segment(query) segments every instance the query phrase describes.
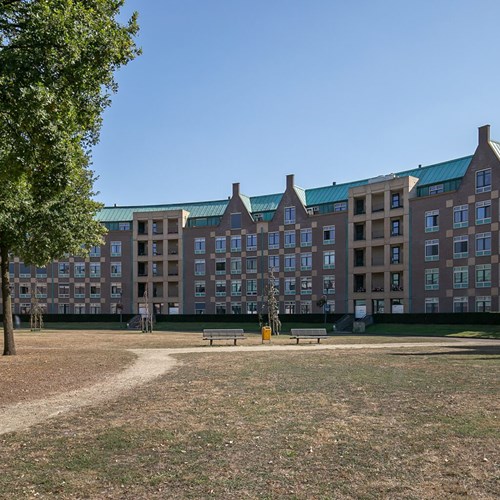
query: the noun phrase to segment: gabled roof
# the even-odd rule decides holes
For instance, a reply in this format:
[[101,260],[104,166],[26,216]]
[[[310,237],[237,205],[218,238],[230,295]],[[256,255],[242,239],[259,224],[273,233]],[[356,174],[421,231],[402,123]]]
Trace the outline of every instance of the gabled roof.
[[[174,210],[184,209],[190,213],[189,218],[212,217],[219,217],[223,215],[230,200],[219,200],[217,201],[197,202],[181,204],[171,204],[144,206],[106,207],[99,212],[96,217],[100,222],[113,222],[132,221],[134,212],[144,212]],[[465,157],[441,163],[395,173],[397,177],[413,176],[418,178],[418,186],[437,184],[454,179],[458,179],[464,176],[473,156]],[[299,187],[294,187],[299,199],[307,206],[311,206],[347,200],[349,188],[366,184],[370,179],[353,182],[333,185],[305,190]],[[241,199],[250,213],[270,212],[276,210],[283,196],[283,193],[272,194],[250,197],[240,194]],[[500,158],[500,143],[490,141],[491,146]]]

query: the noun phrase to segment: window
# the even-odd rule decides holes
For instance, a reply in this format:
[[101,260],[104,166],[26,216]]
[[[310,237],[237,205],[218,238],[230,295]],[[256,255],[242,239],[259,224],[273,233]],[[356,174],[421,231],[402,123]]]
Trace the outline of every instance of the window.
[[468,226],[468,205],[461,205],[453,207],[453,228],[459,228]]
[[301,243],[300,241],[301,247],[313,246],[312,245],[312,230],[311,228],[307,228],[305,229],[301,229],[300,233]]
[[118,241],[112,241],[111,244],[111,257],[117,257],[122,255],[122,242]]
[[439,230],[439,210],[434,210],[432,211],[427,211],[425,214],[425,232],[434,232]]
[[329,226],[324,226],[323,229],[323,244],[334,244],[335,242],[335,228],[334,224]]
[[425,301],[425,312],[428,313],[438,313],[439,311],[439,299],[437,298],[426,298]]
[[204,297],[206,294],[205,281],[195,281],[195,297]]
[[477,297],[476,298],[476,312],[490,312],[491,310],[491,297],[489,296],[479,296]]
[[61,277],[69,277],[70,273],[70,267],[69,263],[59,263],[58,268],[58,276]]
[[257,271],[257,258],[253,257],[247,257],[246,260],[246,272],[249,273],[256,273]]
[[285,207],[284,212],[284,223],[287,224],[294,224],[296,220],[296,214],[295,207],[293,206],[291,207]]
[[129,231],[130,229],[130,223],[128,222],[119,222],[118,227],[120,231]]
[[476,265],[476,288],[482,288],[491,287],[491,264],[484,264],[480,265]]
[[[28,285],[27,284],[23,284],[19,286],[19,297],[22,298],[30,298],[31,296],[30,289]],[[12,296],[14,296],[14,294],[12,291]]]
[[[39,278],[46,278],[47,276],[47,271],[46,267],[36,267],[36,277]],[[12,274],[11,277],[13,277]]]
[[31,276],[31,266],[23,263],[20,263],[19,266],[19,277],[22,278],[30,278]]
[[429,186],[429,195],[433,195],[443,193],[444,191],[444,185],[442,184],[439,184],[435,185]]
[[246,250],[249,251],[253,251],[257,249],[257,235],[255,234],[248,234],[246,237]]
[[75,303],[74,306],[74,313],[77,314],[85,314],[86,312],[86,305],[81,303]]
[[194,261],[195,273],[193,273],[197,276],[205,275],[206,269],[205,264],[205,260],[203,259],[198,259]]
[[274,271],[279,271],[279,266],[280,264],[279,259],[279,255],[272,255],[268,257],[269,265],[269,270]]
[[257,314],[257,302],[247,302],[246,305],[247,314]]
[[401,202],[400,193],[392,193],[391,196],[391,209],[400,208],[401,206]]
[[74,277],[76,278],[80,278],[85,277],[85,263],[81,262],[82,263],[74,263]]
[[323,269],[334,269],[335,267],[335,251],[324,251],[323,254]]
[[216,296],[219,297],[226,296],[226,282],[224,281],[216,281],[215,289],[216,291]]
[[241,296],[242,290],[242,284],[241,280],[232,280],[231,283],[231,296]]
[[300,255],[300,264],[301,270],[311,270],[312,268],[312,254],[310,253],[304,253]]
[[300,278],[301,288],[300,293],[303,294],[311,294],[312,292],[312,278],[310,277],[302,277]]
[[435,261],[439,260],[439,240],[435,239],[437,240],[426,240],[425,243],[425,261]]
[[336,293],[335,292],[335,276],[323,276],[323,294],[327,295]]
[[237,257],[239,258],[231,258],[230,266],[230,273],[233,274],[241,274],[242,270],[242,262],[241,258]]
[[487,192],[491,191],[491,169],[484,169],[486,170],[476,171],[476,193],[480,193]]
[[401,221],[398,219],[395,219],[391,220],[391,236],[398,236],[402,234],[401,231]]
[[476,256],[484,256],[491,255],[491,231],[486,233],[479,233],[475,235],[476,241]]
[[365,212],[365,199],[363,198],[359,198],[361,199],[355,199],[354,202],[354,215],[364,214]]
[[120,283],[111,283],[111,298],[121,298],[122,294],[122,284]]
[[347,209],[347,202],[339,202],[335,203],[333,208],[334,210],[334,212],[346,211]]
[[221,253],[226,252],[226,238],[224,237],[216,237],[215,242],[215,249],[216,253]]
[[216,314],[226,314],[226,303],[224,302],[216,302],[215,306],[215,310]]
[[294,278],[285,278],[284,283],[284,294],[287,295],[295,295],[296,293],[296,278],[292,277]]
[[91,257],[100,257],[101,253],[101,250],[99,246],[93,246],[90,248],[89,255]]
[[90,298],[100,298],[101,296],[101,286],[96,284],[91,284],[90,289]]
[[241,229],[241,223],[242,219],[241,217],[241,213],[233,213],[231,214],[230,215],[230,225],[231,229]]
[[69,285],[65,284],[59,284],[58,291],[58,297],[61,298],[69,298],[70,294],[70,289]]
[[205,238],[195,238],[194,243],[195,254],[204,254],[206,250]]
[[484,201],[476,202],[476,224],[486,224],[491,223],[491,200],[486,200]]
[[425,272],[425,290],[435,290],[439,289],[439,269],[435,268],[436,269],[426,269]]
[[246,295],[253,296],[257,295],[257,280],[255,279],[247,279],[246,282]]
[[296,265],[296,258],[295,254],[285,254],[284,259],[284,269],[286,272],[289,271],[295,271]]
[[86,288],[85,284],[75,284],[74,287],[74,297],[77,298],[85,298],[85,288]]
[[295,230],[291,231],[285,231],[284,236],[284,244],[285,248],[294,248],[296,245],[296,234]]
[[97,278],[101,276],[101,264],[99,263],[90,263],[90,277],[93,278]]
[[454,237],[453,241],[454,245],[453,247],[454,251],[453,256],[455,258],[464,258],[468,257],[468,235],[458,236]]
[[218,258],[220,259],[216,259],[215,266],[215,274],[218,275],[225,275],[226,273],[226,259],[222,259]]
[[391,249],[391,264],[397,264],[401,263],[401,248],[398,246],[392,246]]
[[459,266],[453,268],[453,289],[459,289],[468,288],[468,266]]
[[268,248],[271,249],[279,249],[279,232],[270,232],[268,235]]
[[230,244],[231,252],[241,252],[241,236],[237,235],[239,236],[231,236],[230,240]]
[[461,313],[468,312],[468,297],[454,297],[453,302],[453,312],[457,313]]
[[403,291],[402,275],[398,272],[394,272],[393,274],[392,272],[390,278],[391,282],[391,291]]
[[295,314],[296,306],[295,301],[286,301],[284,304],[284,313],[287,314]]
[[234,314],[241,314],[242,312],[242,310],[241,303],[237,302],[235,302],[231,304],[231,313]]
[[101,312],[101,308],[100,304],[96,303],[91,303],[90,306],[90,314],[100,314]]
[[111,277],[121,277],[122,275],[122,267],[121,262],[112,262],[111,265]]
[[205,314],[206,306],[204,302],[196,302],[195,305],[195,314],[199,315],[204,314]]
[[58,310],[59,314],[69,314],[70,312],[70,304],[64,303],[58,305]]
[[275,288],[276,295],[278,295],[280,290],[280,282],[279,278],[274,278],[274,280],[272,280],[274,288]]
[[300,306],[300,313],[303,314],[308,314],[312,312],[312,302],[310,301],[301,301]]

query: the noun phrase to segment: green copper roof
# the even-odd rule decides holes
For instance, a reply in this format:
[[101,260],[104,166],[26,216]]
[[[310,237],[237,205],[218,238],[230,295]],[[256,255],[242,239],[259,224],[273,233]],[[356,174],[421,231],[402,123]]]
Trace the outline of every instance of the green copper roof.
[[[418,186],[436,184],[449,180],[463,177],[472,159],[472,155],[465,157],[437,164],[396,173],[395,176],[400,177],[413,176],[419,178]],[[348,190],[353,187],[367,184],[370,179],[364,180],[318,188],[310,189],[306,191],[307,206],[311,206],[340,201],[348,199]]]
[[[97,215],[97,219],[103,222],[121,222],[133,220],[133,212],[141,212],[176,210],[184,209],[190,213],[190,218],[219,217],[223,215],[230,200],[219,200],[215,201],[144,206],[108,207],[103,208]],[[437,164],[395,173],[397,177],[413,176],[419,178],[418,186],[437,184],[454,179],[459,179],[465,174],[473,156],[468,156]],[[370,179],[305,190],[295,186],[296,193],[306,206],[313,206],[347,200],[349,189],[356,186],[367,184]],[[243,202],[251,214],[276,211],[276,209],[282,199],[283,193],[274,194],[251,197],[240,195]],[[490,141],[491,146],[500,157],[500,143]]]

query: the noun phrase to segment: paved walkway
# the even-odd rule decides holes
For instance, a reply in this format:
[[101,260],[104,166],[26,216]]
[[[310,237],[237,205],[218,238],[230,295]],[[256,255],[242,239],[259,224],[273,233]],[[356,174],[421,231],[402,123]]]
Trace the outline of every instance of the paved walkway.
[[442,348],[500,346],[500,340],[453,339],[440,342],[419,342],[403,343],[399,342],[375,344],[318,344],[276,345],[270,344],[247,346],[212,346],[192,348],[157,349],[135,349],[131,350],[137,357],[133,365],[116,375],[110,377],[105,381],[90,387],[64,393],[39,400],[11,405],[0,409],[0,435],[8,432],[21,431],[41,422],[68,412],[76,410],[85,406],[95,405],[111,399],[126,391],[148,382],[172,369],[179,362],[173,357],[177,354],[198,353],[250,353],[266,351],[306,351],[311,352],[331,350]]

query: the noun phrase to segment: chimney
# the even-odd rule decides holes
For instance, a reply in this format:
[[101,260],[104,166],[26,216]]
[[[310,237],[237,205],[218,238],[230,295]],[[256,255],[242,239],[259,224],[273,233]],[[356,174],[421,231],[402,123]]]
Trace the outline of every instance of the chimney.
[[290,174],[286,176],[286,185],[287,189],[293,189],[294,185],[294,174]]
[[236,197],[238,197],[240,193],[240,184],[238,183],[233,183],[232,186],[233,190],[232,194],[233,198]]
[[479,127],[479,145],[486,144],[488,144],[490,140],[490,124]]

